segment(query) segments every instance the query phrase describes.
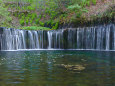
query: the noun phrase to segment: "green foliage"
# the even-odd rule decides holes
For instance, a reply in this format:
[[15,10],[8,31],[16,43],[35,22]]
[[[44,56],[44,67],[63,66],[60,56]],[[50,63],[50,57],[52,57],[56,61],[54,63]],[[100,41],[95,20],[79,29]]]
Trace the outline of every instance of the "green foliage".
[[26,25],[28,25],[29,21],[30,20],[26,19]]
[[44,26],[44,23],[40,21],[39,20],[39,25],[42,26]]
[[24,19],[20,19],[20,23],[23,27],[24,25]]
[[4,27],[8,26],[6,27],[10,27],[10,26],[12,19],[9,15],[11,14],[7,11],[7,8],[4,8],[4,5],[1,0],[0,1],[0,26]]
[[[14,9],[19,12],[15,13],[14,12],[14,16],[18,18],[21,26],[25,26],[32,25],[38,26],[39,25],[43,27],[43,26],[47,24],[49,26],[54,29],[54,28],[57,29],[59,25],[59,24],[63,23],[67,23],[73,19],[74,18],[76,19],[81,17],[83,13],[89,12],[88,11],[86,8],[85,10],[86,6],[90,6],[91,3],[96,4],[96,0],[5,0],[8,2],[12,2],[15,4],[9,4],[7,7],[12,9],[13,11]],[[74,15],[69,15],[72,14]]]
[[80,5],[76,4],[74,5],[72,5],[68,7],[68,9],[73,10],[78,9],[78,10],[82,7]]
[[37,24],[39,24],[39,19],[36,19],[35,22]]
[[54,29],[58,29],[59,23],[58,22],[51,28]]
[[33,22],[31,19],[30,22],[31,26]]
[[86,4],[88,6],[90,6],[90,1],[87,1]]
[[88,10],[84,8],[85,9],[82,9],[83,14],[84,13],[88,12]]
[[97,0],[92,0],[92,2],[95,6],[97,1]]
[[52,21],[52,20],[49,20],[45,22],[47,23],[45,24],[50,25]]
[[28,10],[32,11],[36,9],[31,6],[28,6],[27,9]]
[[[88,12],[88,10],[83,7],[86,6],[88,1],[84,0],[80,0],[82,1],[78,3],[80,4],[76,3],[72,5],[68,6],[68,9],[75,12],[76,13],[76,17],[79,18],[81,17],[82,13]],[[81,4],[81,2],[82,2],[82,3]]]

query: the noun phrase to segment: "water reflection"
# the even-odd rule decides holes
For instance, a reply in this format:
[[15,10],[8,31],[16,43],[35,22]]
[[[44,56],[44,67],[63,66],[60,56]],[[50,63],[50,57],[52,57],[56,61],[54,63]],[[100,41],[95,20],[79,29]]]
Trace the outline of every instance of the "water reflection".
[[[101,52],[95,51],[97,52],[91,51],[20,51],[18,52],[0,52],[0,86],[114,86],[115,84],[115,53],[113,52]],[[63,67],[59,66],[57,66],[57,64],[60,65],[62,64],[67,65],[81,65],[85,67],[85,69],[80,71],[76,70],[78,71],[69,70]]]

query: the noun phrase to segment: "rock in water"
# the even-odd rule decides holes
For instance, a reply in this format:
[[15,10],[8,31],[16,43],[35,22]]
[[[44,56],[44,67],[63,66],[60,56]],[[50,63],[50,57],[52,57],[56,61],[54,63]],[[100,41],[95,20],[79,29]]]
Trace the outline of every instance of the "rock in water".
[[86,68],[82,65],[76,64],[78,65],[71,65],[67,64],[69,65],[61,64],[56,64],[56,66],[64,68],[68,70],[75,71],[81,71],[85,69]]

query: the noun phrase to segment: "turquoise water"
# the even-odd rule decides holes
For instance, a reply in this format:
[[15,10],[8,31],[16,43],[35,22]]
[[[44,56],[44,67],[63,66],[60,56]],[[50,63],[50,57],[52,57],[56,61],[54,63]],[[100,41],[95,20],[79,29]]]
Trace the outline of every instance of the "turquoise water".
[[[64,51],[65,50],[61,51],[61,50],[56,51],[50,50],[52,51],[45,51],[40,50],[42,51],[6,51],[0,52],[0,86],[115,86],[115,52],[97,51],[70,51],[72,50]],[[77,64],[78,69],[76,70],[75,68]]]

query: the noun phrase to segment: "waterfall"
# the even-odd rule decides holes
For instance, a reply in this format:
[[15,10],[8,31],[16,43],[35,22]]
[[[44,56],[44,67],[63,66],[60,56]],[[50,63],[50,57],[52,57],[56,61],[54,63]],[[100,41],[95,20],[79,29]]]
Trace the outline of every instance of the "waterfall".
[[38,31],[24,30],[15,29],[11,28],[0,28],[0,50],[14,50],[31,49],[65,49],[86,49],[103,50],[115,50],[115,25],[113,24],[109,24],[105,25],[100,25],[92,27],[87,27],[71,28],[55,30],[47,31],[42,30]]
[[51,34],[49,30],[48,33],[48,40],[49,44],[48,49],[51,49],[52,41],[52,31]]

